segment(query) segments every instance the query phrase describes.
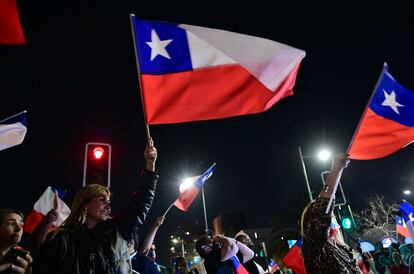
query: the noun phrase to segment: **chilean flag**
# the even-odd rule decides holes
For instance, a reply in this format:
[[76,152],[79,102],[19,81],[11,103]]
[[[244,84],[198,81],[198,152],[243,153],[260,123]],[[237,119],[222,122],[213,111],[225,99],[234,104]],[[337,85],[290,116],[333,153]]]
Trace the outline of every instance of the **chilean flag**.
[[215,163],[201,175],[192,177],[186,182],[180,185],[179,193],[180,192],[178,199],[173,203],[176,207],[183,211],[187,211],[190,206],[197,196],[202,186],[206,180],[210,178],[214,171],[215,171],[216,163]]
[[295,273],[300,274],[306,274],[306,270],[305,268],[304,261],[301,250],[302,243],[301,239],[296,242],[296,243],[284,256],[281,261],[287,266],[292,269]]
[[305,57],[305,51],[276,42],[267,39],[221,30],[189,25],[136,19],[132,14],[131,19],[139,66],[143,100],[147,124],[164,124],[224,118],[233,116],[257,113],[265,111],[278,101],[285,97],[293,94],[292,89],[294,85],[301,60]]
[[26,134],[27,130],[26,123],[26,111],[22,111],[22,112],[0,121],[0,151],[22,143]]
[[276,262],[272,259],[270,259],[268,265],[268,269],[269,271],[267,272],[272,273],[276,271],[276,270],[280,270]]
[[0,44],[25,44],[25,39],[24,34],[20,23],[18,11],[16,3],[16,0],[0,0]]
[[401,216],[396,216],[396,232],[401,235],[405,237],[410,237],[409,232],[406,225],[404,218],[400,217]]
[[31,234],[36,227],[42,220],[45,215],[53,208],[58,212],[58,218],[56,222],[52,227],[52,230],[61,225],[66,218],[70,215],[70,209],[59,196],[58,191],[52,189],[49,185],[45,191],[34,205],[33,209],[26,217],[23,228],[25,232]]
[[381,158],[389,155],[397,151],[411,143],[414,139],[414,93],[400,85],[391,75],[388,71],[386,63],[382,74],[375,89],[371,99],[363,115],[348,152],[351,159],[367,160]]

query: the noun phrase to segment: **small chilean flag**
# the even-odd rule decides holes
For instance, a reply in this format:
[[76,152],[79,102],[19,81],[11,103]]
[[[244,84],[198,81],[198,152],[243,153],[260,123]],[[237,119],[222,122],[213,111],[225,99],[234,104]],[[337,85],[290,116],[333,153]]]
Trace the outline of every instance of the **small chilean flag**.
[[305,57],[305,51],[263,38],[221,30],[182,24],[137,19],[131,14],[131,20],[139,64],[144,110],[148,124],[164,124],[216,119],[263,112],[267,110],[280,100],[293,94],[293,88],[301,60]]
[[22,143],[25,137],[27,131],[26,122],[26,111],[22,111],[22,112],[0,121],[0,151]]
[[409,232],[406,225],[404,218],[399,216],[396,216],[396,232],[401,235],[405,237],[410,237]]
[[70,209],[59,196],[58,191],[52,189],[52,187],[48,186],[44,193],[43,193],[39,199],[34,205],[33,209],[27,216],[24,222],[24,231],[31,234],[36,227],[41,221],[46,214],[52,209],[56,210],[58,214],[58,218],[52,229],[54,229],[62,224],[64,220],[68,217],[70,213]]
[[180,186],[178,199],[174,203],[175,206],[183,211],[187,211],[190,206],[197,196],[202,186],[206,180],[210,178],[214,171],[217,163],[215,163],[201,175],[189,178],[189,181],[182,184]]

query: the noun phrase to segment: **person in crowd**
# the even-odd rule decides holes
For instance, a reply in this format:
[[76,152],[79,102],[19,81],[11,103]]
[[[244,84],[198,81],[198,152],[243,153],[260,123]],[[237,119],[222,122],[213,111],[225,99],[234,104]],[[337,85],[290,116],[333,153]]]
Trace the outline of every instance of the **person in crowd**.
[[343,170],[349,164],[349,159],[346,154],[342,153],[337,155],[333,161],[329,175],[324,186],[317,199],[307,205],[302,213],[301,224],[301,230],[303,239],[302,252],[307,273],[360,273],[360,271],[350,249],[344,242],[333,211],[334,201],[330,206],[327,214],[326,211],[330,198],[335,195],[336,187],[342,174]]
[[150,138],[144,153],[146,164],[136,191],[132,196],[130,203],[123,209],[119,215],[111,218],[110,193],[109,189],[101,185],[93,184],[87,185],[78,191],[73,202],[71,212],[63,224],[51,238],[42,244],[33,263],[33,274],[58,273],[76,274],[91,273],[132,273],[129,249],[130,242],[144,221],[153,201],[158,177],[155,171],[155,164],[157,157],[157,149],[153,146],[153,142]]
[[205,235],[197,240],[196,245],[196,250],[200,256],[204,259],[204,264],[207,274],[228,273],[234,273],[234,261],[232,260],[237,260],[238,257],[234,258],[238,252],[241,252],[243,259],[240,263],[244,263],[252,259],[254,255],[254,252],[244,244],[232,238],[227,237],[222,235],[217,235],[214,237],[208,236],[210,235]]
[[189,269],[188,267],[184,257],[180,256],[176,258],[175,263],[174,270],[174,274],[198,274],[198,270],[195,269],[197,268]]
[[155,262],[151,260],[152,259],[147,256],[142,254],[135,250],[135,243],[138,242],[136,237],[135,237],[131,240],[130,247],[130,252],[132,271],[133,273],[152,274],[160,274],[160,272]]
[[385,274],[387,270],[388,260],[388,252],[385,248],[384,250],[383,244],[380,240],[376,245],[376,250],[373,256],[375,264],[376,270],[377,270],[379,274]]
[[[249,273],[250,274],[264,274],[265,272],[261,266],[255,262],[253,258],[243,263],[242,263],[245,268]],[[240,242],[244,244],[249,248],[254,251],[255,246],[249,235],[243,232],[240,232],[236,235],[235,239]],[[243,256],[240,251],[237,254],[239,261],[243,261]]]
[[164,223],[165,217],[163,216],[159,216],[151,227],[146,236],[140,248],[139,253],[143,255],[147,256],[151,258],[151,260],[155,261],[156,257],[156,247],[154,241],[154,239],[159,227]]
[[48,235],[50,236],[53,232],[49,232],[51,228],[57,220],[58,218],[58,213],[56,209],[51,209],[44,217],[41,221],[36,227],[33,231],[29,238],[28,247],[28,249],[34,257],[43,242],[47,239]]
[[0,209],[0,273],[17,273],[19,274],[30,273],[30,265],[33,260],[29,252],[18,246],[21,240],[23,233],[23,215],[18,209]]
[[409,264],[409,260],[410,258],[414,253],[413,254],[412,244],[401,244],[399,247],[399,251],[402,257],[404,263],[407,265]]
[[360,271],[364,274],[368,274],[369,272],[370,267],[368,262],[365,261],[362,250],[360,246],[361,245],[358,245],[355,250],[354,255],[355,253],[354,258],[356,259],[358,267],[359,267]]
[[373,258],[371,253],[370,252],[366,252],[362,254],[364,255],[363,256],[364,260],[367,264],[366,265],[369,272],[367,273],[372,274],[379,274],[377,270],[375,265],[374,258]]
[[397,252],[393,252],[392,255],[392,259],[393,263],[390,267],[390,273],[393,274],[409,274],[409,267],[402,262],[402,258],[400,254]]

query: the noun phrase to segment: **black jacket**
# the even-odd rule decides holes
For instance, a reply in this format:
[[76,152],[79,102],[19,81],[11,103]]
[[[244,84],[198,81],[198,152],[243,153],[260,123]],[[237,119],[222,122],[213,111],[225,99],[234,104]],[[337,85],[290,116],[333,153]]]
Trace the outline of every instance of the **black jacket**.
[[119,215],[114,218],[99,224],[92,229],[87,228],[84,226],[75,231],[69,231],[61,230],[50,240],[43,244],[33,262],[33,274],[90,274],[94,273],[99,274],[121,274],[132,273],[128,245],[133,235],[143,223],[154,199],[155,192],[158,175],[147,170],[144,170],[137,191],[133,195],[131,201],[122,211]]

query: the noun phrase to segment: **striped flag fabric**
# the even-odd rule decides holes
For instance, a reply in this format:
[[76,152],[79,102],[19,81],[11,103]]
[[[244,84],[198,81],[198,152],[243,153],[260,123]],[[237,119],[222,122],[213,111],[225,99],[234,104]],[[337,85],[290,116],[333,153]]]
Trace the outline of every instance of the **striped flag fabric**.
[[26,111],[22,111],[22,112],[0,121],[0,151],[20,144],[22,143],[25,137],[27,131],[26,122]]
[[131,14],[131,23],[135,39],[136,51],[139,67],[145,116],[148,124],[163,124],[218,119],[235,116],[264,112],[282,99],[293,94],[293,89],[301,61],[305,56],[305,51],[277,42],[268,39],[222,30],[183,24],[138,19]]

